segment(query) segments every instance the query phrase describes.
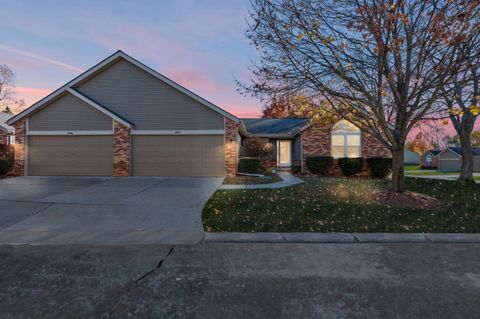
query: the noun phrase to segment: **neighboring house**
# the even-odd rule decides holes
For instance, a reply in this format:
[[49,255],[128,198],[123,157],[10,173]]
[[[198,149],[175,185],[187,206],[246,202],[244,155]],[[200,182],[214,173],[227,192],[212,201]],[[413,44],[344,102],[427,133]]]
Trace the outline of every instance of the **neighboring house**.
[[390,152],[377,140],[345,121],[327,124],[312,123],[305,119],[256,120],[250,119],[241,120],[188,90],[124,53],[118,51],[22,112],[9,119],[7,123],[15,128],[16,149],[14,170],[17,175],[137,176],[234,176],[237,171],[238,158],[242,138],[262,137],[275,144],[275,165],[288,166],[295,162],[300,162],[305,170],[305,157],[312,156],[359,157],[390,156]]
[[[463,149],[459,147],[449,147],[443,151],[438,155],[439,161],[438,169],[442,171],[460,171],[463,152]],[[472,151],[474,156],[473,158],[474,162],[473,169],[474,172],[480,172],[480,148],[473,148]]]
[[417,164],[417,166],[420,162],[420,155],[410,150],[406,149],[405,148],[404,155],[404,163],[407,164]]
[[438,168],[439,163],[439,159],[438,155],[443,151],[439,150],[427,150],[420,158],[420,164],[422,168]]
[[12,116],[13,115],[2,112],[0,112],[0,145],[6,145],[11,144],[11,136],[13,136],[14,132],[14,128],[6,123],[8,119],[12,117]]
[[364,132],[352,124],[344,120],[341,120],[335,123],[318,123],[312,122],[307,119],[242,119],[245,130],[240,132],[241,138],[243,143],[250,138],[259,138],[263,139],[267,142],[272,143],[274,147],[274,160],[269,164],[272,166],[290,166],[293,164],[300,164],[302,167],[302,171],[305,171],[305,159],[310,156],[333,156],[334,158],[347,157],[391,157],[390,151],[374,137]]

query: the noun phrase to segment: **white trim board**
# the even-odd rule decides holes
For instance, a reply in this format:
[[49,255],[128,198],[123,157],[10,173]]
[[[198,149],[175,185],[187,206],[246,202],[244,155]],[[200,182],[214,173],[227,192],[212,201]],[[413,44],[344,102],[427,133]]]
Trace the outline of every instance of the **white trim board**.
[[228,118],[237,123],[241,121],[236,117],[217,106],[185,88],[177,83],[171,80],[149,67],[123,52],[119,50],[72,80],[50,94],[46,97],[35,103],[30,107],[8,120],[6,124],[12,124],[40,108],[61,94],[74,86],[84,80],[108,66],[120,58],[122,58],[138,67],[148,73],[160,80],[207,107]]
[[224,135],[226,131],[222,130],[132,130],[131,134],[134,135]]
[[26,134],[28,136],[54,136],[52,135],[59,136],[80,136],[78,135],[86,136],[91,135],[89,136],[106,135],[114,135],[114,131],[95,131],[91,130],[93,131],[27,131]]

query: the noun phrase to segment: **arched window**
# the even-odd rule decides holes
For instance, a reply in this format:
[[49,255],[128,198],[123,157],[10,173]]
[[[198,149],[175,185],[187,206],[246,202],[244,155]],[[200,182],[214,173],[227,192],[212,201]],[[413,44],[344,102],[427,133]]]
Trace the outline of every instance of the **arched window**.
[[351,123],[345,120],[341,120],[334,125],[332,129],[332,134],[331,139],[332,143],[332,148],[331,153],[334,158],[348,157],[350,158],[361,157],[361,146],[360,129]]

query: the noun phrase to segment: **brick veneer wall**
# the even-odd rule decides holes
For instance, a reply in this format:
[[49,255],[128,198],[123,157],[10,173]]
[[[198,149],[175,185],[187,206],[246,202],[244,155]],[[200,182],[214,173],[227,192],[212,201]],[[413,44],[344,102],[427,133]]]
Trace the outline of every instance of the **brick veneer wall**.
[[238,124],[233,121],[229,119],[225,118],[225,144],[224,148],[225,158],[225,175],[228,177],[232,177],[236,176],[237,171],[238,157]]
[[[308,173],[306,166],[306,157],[313,156],[331,156],[331,132],[334,122],[325,124],[319,123],[312,125],[303,131],[302,136],[302,160],[301,162],[302,172]],[[373,157],[391,157],[391,152],[384,145],[373,136],[367,133],[363,132],[361,134],[361,143],[362,157],[366,158]],[[336,162],[332,169],[332,175],[341,175],[340,168]],[[361,175],[368,175],[368,171],[364,171]]]
[[362,132],[361,140],[362,142],[362,157],[366,158],[373,157],[391,157],[391,153],[389,149],[384,146],[379,140],[372,135],[364,132]]
[[21,176],[25,175],[25,157],[26,125],[26,120],[24,119],[16,122],[13,125],[15,129],[15,152],[14,159],[15,157],[14,164],[14,175]]
[[420,159],[420,163],[421,167],[430,168],[438,168],[439,164],[439,158],[440,157],[431,155],[432,156],[432,160],[431,165],[426,165],[425,159],[428,153],[427,152],[422,155],[421,155]]
[[130,169],[131,147],[131,138],[130,129],[121,123],[114,120],[114,147],[113,162],[114,160],[113,169],[113,175],[122,177],[130,175]]
[[307,128],[302,132],[302,138],[301,142],[302,148],[302,155],[301,166],[302,172],[307,173],[306,164],[306,158],[310,156],[331,156],[331,130],[333,126],[333,123],[323,124],[317,123],[319,124],[314,124]]
[[7,133],[2,131],[1,133],[0,131],[0,145],[4,145],[8,144],[8,135]]

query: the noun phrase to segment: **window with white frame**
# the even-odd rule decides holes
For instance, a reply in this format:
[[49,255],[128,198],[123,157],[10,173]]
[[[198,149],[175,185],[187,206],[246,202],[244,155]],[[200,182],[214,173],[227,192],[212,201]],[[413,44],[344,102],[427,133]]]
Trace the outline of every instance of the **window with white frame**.
[[334,125],[332,129],[331,140],[331,153],[334,158],[348,157],[350,158],[361,157],[361,134],[360,130],[356,126],[349,122],[345,120],[341,120]]
[[433,159],[431,155],[429,154],[428,154],[425,159],[425,163],[428,167],[429,166],[432,164]]

